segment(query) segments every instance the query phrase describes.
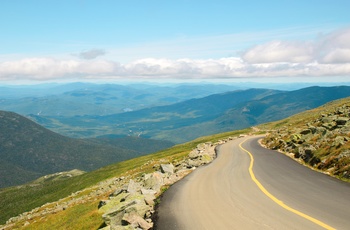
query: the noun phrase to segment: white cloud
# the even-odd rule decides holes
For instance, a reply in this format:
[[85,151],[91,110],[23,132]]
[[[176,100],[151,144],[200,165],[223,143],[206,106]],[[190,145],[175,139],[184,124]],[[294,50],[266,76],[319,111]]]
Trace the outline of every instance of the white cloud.
[[242,54],[241,57],[233,57],[213,59],[194,59],[186,58],[178,59],[156,58],[146,58],[123,64],[118,62],[99,59],[81,60],[77,59],[31,58],[0,62],[0,80],[6,80],[8,81],[20,79],[39,80],[60,79],[77,78],[83,79],[116,78],[123,78],[128,79],[132,78],[185,79],[241,78],[258,77],[264,78],[269,77],[292,77],[305,76],[309,77],[328,76],[350,76],[350,28],[323,35],[312,41],[272,41],[252,47]]
[[308,42],[273,41],[268,43],[256,46],[246,52],[242,56],[243,60],[249,63],[265,63],[284,62],[301,63],[310,62],[313,57],[312,57],[314,50],[313,45]]
[[29,58],[16,61],[12,61],[4,62],[0,63],[0,80],[23,79],[33,79],[38,80],[57,79],[71,77],[80,77],[84,78],[85,75],[89,75],[93,74],[97,76],[102,75],[109,74],[113,74],[119,67],[118,63],[106,61],[88,61],[66,60],[59,60],[51,58]]
[[314,62],[331,64],[346,63],[350,63],[350,28],[339,30],[319,37],[313,41],[274,41],[258,45],[251,48],[244,52],[242,56],[243,60],[249,63],[275,63],[279,62],[298,63],[310,63]]
[[324,63],[350,63],[350,28],[341,30],[336,31],[325,36],[321,37],[316,45],[317,49],[318,61]]

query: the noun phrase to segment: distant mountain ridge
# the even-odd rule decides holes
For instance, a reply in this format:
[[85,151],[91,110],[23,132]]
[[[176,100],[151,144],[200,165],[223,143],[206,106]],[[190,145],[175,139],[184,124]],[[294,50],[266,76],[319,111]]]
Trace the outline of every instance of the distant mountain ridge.
[[206,84],[173,84],[175,86],[139,84],[125,85],[113,84],[103,84],[81,83],[73,83],[60,85],[52,84],[43,85],[8,87],[0,87],[0,110],[11,111],[24,115],[33,114],[37,114],[47,116],[59,116],[66,117],[88,115],[106,115],[141,109],[161,105],[167,105],[194,98],[198,98],[217,93],[235,90],[239,87],[221,84],[210,85]]
[[35,120],[39,123],[60,133],[70,136],[82,137],[97,136],[108,134],[124,136],[130,135],[135,136],[141,136],[154,139],[170,140],[179,143],[185,142],[201,136],[206,135],[245,128],[259,124],[284,118],[299,112],[319,106],[332,100],[338,99],[350,96],[350,86],[338,86],[336,87],[312,87],[291,91],[283,91],[264,89],[260,89],[238,90],[230,92],[212,95],[201,98],[189,100],[165,106],[159,106],[135,111],[104,116],[81,116],[67,117],[31,115],[31,119]]
[[293,91],[280,92],[279,94],[270,95],[258,100],[254,100],[247,103],[243,103],[236,107],[231,109],[216,121],[219,125],[226,125],[232,123],[238,125],[236,121],[239,121],[240,128],[243,128],[271,121],[278,120],[303,111],[315,108],[333,100],[344,98],[350,96],[350,86],[324,87],[313,86]]
[[44,175],[64,171],[75,169],[90,171],[112,163],[121,161],[139,156],[172,146],[171,142],[163,142],[139,138],[137,141],[141,143],[145,146],[152,146],[142,151],[139,147],[136,151],[129,145],[129,149],[121,147],[122,143],[117,144],[113,143],[113,139],[109,139],[109,143],[105,143],[99,140],[93,140],[74,139],[66,137],[48,130],[28,119],[15,113],[3,111],[0,112],[0,188],[25,183]]

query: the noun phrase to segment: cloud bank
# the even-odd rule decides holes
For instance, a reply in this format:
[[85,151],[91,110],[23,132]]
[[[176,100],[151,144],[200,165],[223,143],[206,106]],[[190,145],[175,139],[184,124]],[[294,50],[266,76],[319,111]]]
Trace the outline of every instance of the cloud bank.
[[257,45],[242,52],[241,56],[217,59],[165,59],[146,58],[123,64],[116,61],[95,59],[96,57],[104,55],[105,51],[96,49],[80,53],[80,59],[28,58],[14,61],[0,62],[0,79],[9,81],[18,79],[35,80],[46,80],[76,78],[85,79],[98,79],[105,78],[116,79],[120,78],[165,79],[205,79],[222,78],[226,79],[235,78],[264,77],[294,77],[305,76],[309,77],[326,76],[350,76],[350,27],[317,37],[314,41],[287,41],[277,40]]

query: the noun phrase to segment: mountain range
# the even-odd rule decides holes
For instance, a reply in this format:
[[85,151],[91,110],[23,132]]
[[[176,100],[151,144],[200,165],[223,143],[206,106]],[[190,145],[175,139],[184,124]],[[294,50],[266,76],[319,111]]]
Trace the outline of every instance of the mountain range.
[[210,95],[202,98],[196,98],[169,105],[152,107],[140,110],[103,116],[90,115],[66,117],[58,116],[29,115],[29,119],[15,113],[0,111],[0,154],[1,176],[0,187],[18,185],[48,174],[75,169],[90,171],[112,163],[121,161],[157,151],[171,146],[175,143],[181,143],[189,141],[201,136],[246,128],[270,121],[278,120],[299,112],[314,108],[332,100],[350,96],[350,87],[346,86],[336,87],[310,87],[292,91],[284,91],[265,89],[257,89],[239,90]]
[[201,136],[206,135],[245,128],[266,122],[281,119],[296,113],[319,106],[329,101],[345,97],[350,96],[350,86],[324,87],[317,87],[315,86],[291,91],[283,91],[267,89],[256,89],[238,90],[217,94],[210,95],[205,97],[192,99],[168,105],[151,107],[134,111],[120,113],[101,116],[91,115],[65,117],[59,116],[27,115],[32,119],[42,125],[64,135],[75,137],[95,137],[108,135],[123,136],[139,136],[147,138],[171,141],[177,143],[189,141]]

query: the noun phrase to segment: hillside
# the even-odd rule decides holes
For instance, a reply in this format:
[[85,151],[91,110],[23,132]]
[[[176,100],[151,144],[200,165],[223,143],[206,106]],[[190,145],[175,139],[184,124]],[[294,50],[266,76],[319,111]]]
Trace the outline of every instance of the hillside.
[[[346,98],[338,101],[332,102],[318,108],[306,111],[279,121],[260,125],[253,129],[241,130],[204,137],[149,155],[110,165],[95,171],[54,183],[50,182],[35,187],[25,186],[8,188],[0,190],[0,213],[6,213],[1,220],[3,224],[8,218],[42,205],[48,202],[52,202],[31,212],[32,217],[27,220],[28,214],[22,215],[22,217],[12,219],[13,223],[26,229],[45,229],[52,228],[81,229],[96,229],[102,226],[103,220],[98,209],[101,200],[108,200],[118,196],[119,192],[125,190],[131,178],[137,182],[147,174],[159,169],[161,164],[172,163],[178,167],[183,161],[190,162],[188,157],[193,157],[193,150],[202,143],[214,143],[220,140],[238,137],[240,134],[269,133],[264,143],[274,143],[271,147],[276,149],[288,141],[281,141],[279,134],[284,138],[295,137],[296,145],[301,140],[314,140],[310,135],[314,129],[332,128],[318,143],[323,143],[324,150],[331,154],[332,166],[328,173],[337,168],[343,168],[345,161],[338,159],[350,159],[343,157],[347,154],[333,155],[350,148],[345,140],[346,136],[337,144],[334,134],[338,136],[338,131],[344,131],[347,125],[337,124],[341,121],[346,124],[349,116],[350,98]],[[338,175],[347,175],[344,170]],[[46,210],[51,210],[49,214],[44,214]],[[47,194],[44,198],[41,194]],[[126,193],[121,193],[122,197]]]
[[312,167],[342,179],[350,180],[350,98],[345,98],[327,104],[316,109],[311,110],[281,121],[262,126],[265,129],[272,129],[262,143],[272,149],[278,150],[287,154],[299,161]]
[[[173,145],[169,142],[163,142],[144,139],[140,138],[133,141],[135,147],[129,144],[128,148],[121,148],[123,142],[129,142],[129,139],[107,139],[109,143],[105,143],[101,140],[94,140],[96,141],[69,138],[58,134],[46,129],[30,120],[19,115],[11,112],[0,111],[0,187],[4,187],[22,184],[41,176],[57,172],[78,169],[85,171],[91,171],[112,163],[122,161],[165,148]],[[139,145],[149,146],[142,150],[136,146],[137,141]]]

